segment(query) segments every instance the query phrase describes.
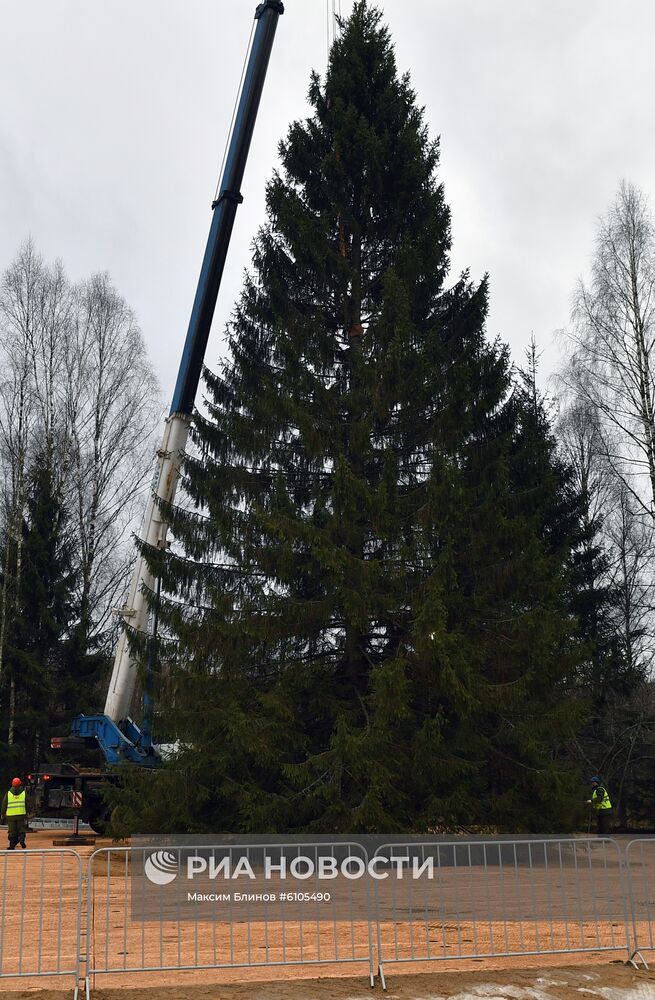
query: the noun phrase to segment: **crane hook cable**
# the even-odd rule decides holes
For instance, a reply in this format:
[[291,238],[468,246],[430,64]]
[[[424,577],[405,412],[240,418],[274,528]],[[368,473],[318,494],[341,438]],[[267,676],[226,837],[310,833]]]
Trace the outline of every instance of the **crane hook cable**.
[[216,186],[213,202],[214,205],[217,200],[231,138],[234,126],[238,106],[243,86],[247,66],[252,46],[256,21],[253,19],[250,35],[247,46],[239,84],[234,104],[231,121],[227,136],[221,165]]

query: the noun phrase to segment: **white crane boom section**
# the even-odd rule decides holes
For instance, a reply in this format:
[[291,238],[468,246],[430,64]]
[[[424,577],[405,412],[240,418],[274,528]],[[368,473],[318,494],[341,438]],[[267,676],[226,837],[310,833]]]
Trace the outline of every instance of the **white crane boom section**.
[[[141,540],[153,547],[165,548],[168,525],[163,516],[158,501],[173,503],[189,431],[190,417],[179,413],[167,417],[162,445],[157,454],[158,464],[139,536]],[[137,664],[130,651],[128,637],[124,628],[118,642],[110,684],[103,713],[117,723],[129,716],[137,678]],[[118,612],[123,621],[132,628],[142,632],[146,630],[149,611],[146,590],[154,591],[155,580],[143,555],[138,553],[131,578],[127,602]]]

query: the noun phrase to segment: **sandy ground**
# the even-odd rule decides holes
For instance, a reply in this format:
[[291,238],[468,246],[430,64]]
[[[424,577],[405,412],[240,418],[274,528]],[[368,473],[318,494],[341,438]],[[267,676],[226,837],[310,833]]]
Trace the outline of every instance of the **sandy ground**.
[[[539,966],[532,969],[492,970],[469,972],[447,971],[422,975],[412,974],[388,977],[386,995],[379,985],[372,991],[363,985],[361,978],[321,979],[196,986],[190,986],[181,981],[177,986],[115,989],[97,988],[92,993],[94,1000],[367,1000],[375,996],[386,996],[387,1000],[583,1000],[594,997],[603,1000],[653,1000],[655,996],[655,972],[637,971],[620,963],[577,966]],[[2,991],[3,1000],[60,1000],[72,994],[49,990]]]
[[[111,879],[106,879],[106,863],[93,865],[94,902],[89,920],[92,967],[116,972],[94,976],[93,997],[102,1000],[141,998],[152,1000],[261,1000],[359,1000],[372,994],[368,986],[369,925],[298,923],[192,923],[132,924],[129,918],[129,878],[119,857],[112,854]],[[382,923],[381,938],[389,1000],[440,1000],[444,997],[531,1000],[582,1000],[586,995],[618,1000],[655,996],[655,973],[638,973],[626,966],[625,925],[614,918],[602,922],[568,921],[560,915],[549,921],[479,921],[430,919],[413,922],[399,912],[399,919]],[[58,1000],[72,995],[79,868],[74,854],[18,854],[0,860],[0,968],[5,976],[40,968],[43,973],[68,973],[58,979],[0,979],[1,997]],[[577,945],[594,950],[578,955],[495,957],[494,952],[573,948]],[[57,834],[41,830],[28,838],[30,849],[50,848]],[[426,950],[440,962],[392,964],[390,960],[426,955]],[[133,968],[187,965],[191,970],[134,972]],[[92,850],[111,844],[98,838],[95,847],[77,847],[84,867]],[[260,967],[198,969],[202,965],[249,963]],[[468,954],[489,954],[487,958],[464,958]],[[576,967],[560,968],[569,959]]]

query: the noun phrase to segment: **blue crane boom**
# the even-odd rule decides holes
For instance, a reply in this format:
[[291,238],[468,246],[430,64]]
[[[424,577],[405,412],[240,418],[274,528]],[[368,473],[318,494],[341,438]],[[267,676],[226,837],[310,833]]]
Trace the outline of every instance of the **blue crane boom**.
[[218,197],[213,204],[213,216],[172,403],[170,414],[191,414],[201,373],[204,357],[237,209],[242,200],[241,186],[278,21],[284,10],[283,3],[278,0],[268,0],[258,7],[255,14],[258,24],[247,69]]
[[[173,502],[217,299],[237,210],[242,200],[241,187],[279,17],[285,12],[282,0],[264,0],[255,10],[256,27],[218,195],[212,206],[213,216],[170,411],[167,421],[152,490],[139,537],[148,545],[165,548],[168,527],[161,506]],[[146,720],[141,728],[128,717],[137,677],[137,667],[123,628],[118,644],[104,714],[78,716],[73,722],[72,737],[88,746],[95,742],[101,749],[108,764],[117,764],[125,761],[151,767],[160,764],[160,758],[152,744],[149,715],[149,697],[145,697]],[[119,612],[124,622],[134,629],[146,631],[148,619],[147,590],[154,590],[155,580],[143,556],[139,554],[133,571],[127,603]],[[55,739],[52,746],[62,747],[68,741]]]

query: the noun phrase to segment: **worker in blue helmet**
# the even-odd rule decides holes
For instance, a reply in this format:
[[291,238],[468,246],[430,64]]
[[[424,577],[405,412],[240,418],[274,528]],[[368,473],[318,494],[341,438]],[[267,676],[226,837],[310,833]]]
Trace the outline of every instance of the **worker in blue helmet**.
[[607,836],[610,832],[610,826],[612,811],[612,806],[608,792],[600,776],[596,775],[590,779],[592,787],[591,799],[586,800],[596,815],[598,836]]

